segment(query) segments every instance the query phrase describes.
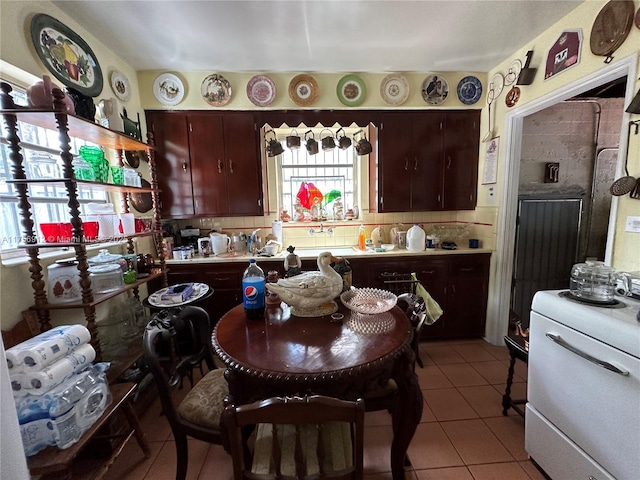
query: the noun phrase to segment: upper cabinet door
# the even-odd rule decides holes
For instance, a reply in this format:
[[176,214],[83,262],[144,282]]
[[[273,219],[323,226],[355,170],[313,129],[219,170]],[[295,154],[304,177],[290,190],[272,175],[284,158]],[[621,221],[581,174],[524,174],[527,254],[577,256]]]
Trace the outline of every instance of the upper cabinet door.
[[444,196],[442,204],[442,210],[455,210],[474,209],[477,202],[477,191],[479,144],[479,129],[480,111],[457,111],[446,113],[446,121],[444,131]]
[[441,112],[432,111],[413,115],[412,128],[413,158],[410,166],[411,172],[412,211],[425,211],[438,210],[441,203],[443,187],[443,144],[442,135],[444,124],[444,116]]
[[229,208],[227,213],[231,215],[263,215],[260,155],[258,147],[258,135],[252,114],[243,113],[230,113],[224,115],[224,130],[225,162],[227,174],[227,191]]
[[164,216],[171,217],[189,216],[194,214],[193,195],[191,177],[191,166],[187,120],[187,115],[178,113],[150,112],[147,116],[147,127],[153,132],[156,149],[157,178],[160,191],[161,209]]
[[223,125],[222,116],[215,116],[204,114],[193,114],[188,116],[189,130],[189,141],[192,169],[193,201],[196,215],[225,215],[229,209],[229,204],[227,194],[227,172],[228,168],[225,155]]
[[413,157],[411,120],[408,113],[384,113],[383,117],[379,143],[380,147],[379,172],[379,212],[399,212],[411,210],[411,176],[413,164]]

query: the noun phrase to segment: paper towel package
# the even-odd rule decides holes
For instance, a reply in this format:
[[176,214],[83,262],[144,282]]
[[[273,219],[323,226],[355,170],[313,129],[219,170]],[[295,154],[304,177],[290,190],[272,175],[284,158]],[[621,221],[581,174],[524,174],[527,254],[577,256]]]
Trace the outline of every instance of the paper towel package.
[[40,370],[60,359],[80,346],[89,342],[91,337],[89,330],[84,325],[74,324],[55,327],[11,348],[6,351],[7,363],[10,373],[23,373],[29,371]]
[[96,358],[96,352],[90,344],[83,344],[78,348],[50,365],[39,371],[31,371],[20,374],[16,374],[10,373],[11,383],[14,393],[26,390],[31,394],[43,394],[52,388],[58,385],[75,373],[81,370],[91,363]]
[[176,303],[180,303],[185,301],[189,299],[194,292],[194,288],[193,283],[186,283],[184,284],[180,284],[169,287],[166,292],[161,294],[161,300],[165,302]]

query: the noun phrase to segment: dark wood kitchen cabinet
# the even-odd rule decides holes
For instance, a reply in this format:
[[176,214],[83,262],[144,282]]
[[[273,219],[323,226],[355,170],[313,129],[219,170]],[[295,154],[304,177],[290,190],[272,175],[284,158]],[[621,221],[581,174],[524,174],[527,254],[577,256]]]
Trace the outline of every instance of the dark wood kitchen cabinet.
[[373,258],[367,259],[368,285],[380,288],[387,288],[384,283],[383,273],[395,273],[406,274],[415,273],[419,281],[443,310],[443,315],[433,324],[422,329],[422,339],[446,339],[475,338],[483,336],[485,328],[489,275],[490,253],[479,253],[477,254],[458,254],[452,255]]
[[244,216],[263,215],[260,159],[256,126],[251,112],[147,112],[147,126],[154,134],[158,152],[157,156],[162,205],[169,217],[218,216]]
[[379,212],[388,212],[475,209],[479,143],[479,111],[474,110],[456,111],[433,111],[383,113],[380,134],[379,185]]

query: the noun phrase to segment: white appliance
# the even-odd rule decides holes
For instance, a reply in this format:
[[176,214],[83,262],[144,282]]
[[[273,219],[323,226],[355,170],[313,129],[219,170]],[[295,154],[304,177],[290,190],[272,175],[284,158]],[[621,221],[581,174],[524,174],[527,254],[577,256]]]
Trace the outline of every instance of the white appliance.
[[566,291],[542,291],[536,293],[532,304],[528,369],[528,403],[526,408],[525,449],[533,460],[554,480],[640,480],[640,323],[637,319],[640,301],[626,297],[616,297],[616,301],[623,302],[623,308],[588,305],[566,297]]

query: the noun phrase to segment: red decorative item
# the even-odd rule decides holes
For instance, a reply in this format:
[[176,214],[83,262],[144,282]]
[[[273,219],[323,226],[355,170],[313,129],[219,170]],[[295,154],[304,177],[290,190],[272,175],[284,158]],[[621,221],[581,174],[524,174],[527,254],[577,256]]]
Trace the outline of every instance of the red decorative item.
[[545,80],[579,63],[582,37],[582,32],[579,30],[570,30],[564,31],[553,45],[548,51],[545,72]]
[[316,201],[320,204],[324,198],[323,195],[317,187],[311,182],[302,182],[299,190],[296,197],[300,203],[305,209],[310,210]]

